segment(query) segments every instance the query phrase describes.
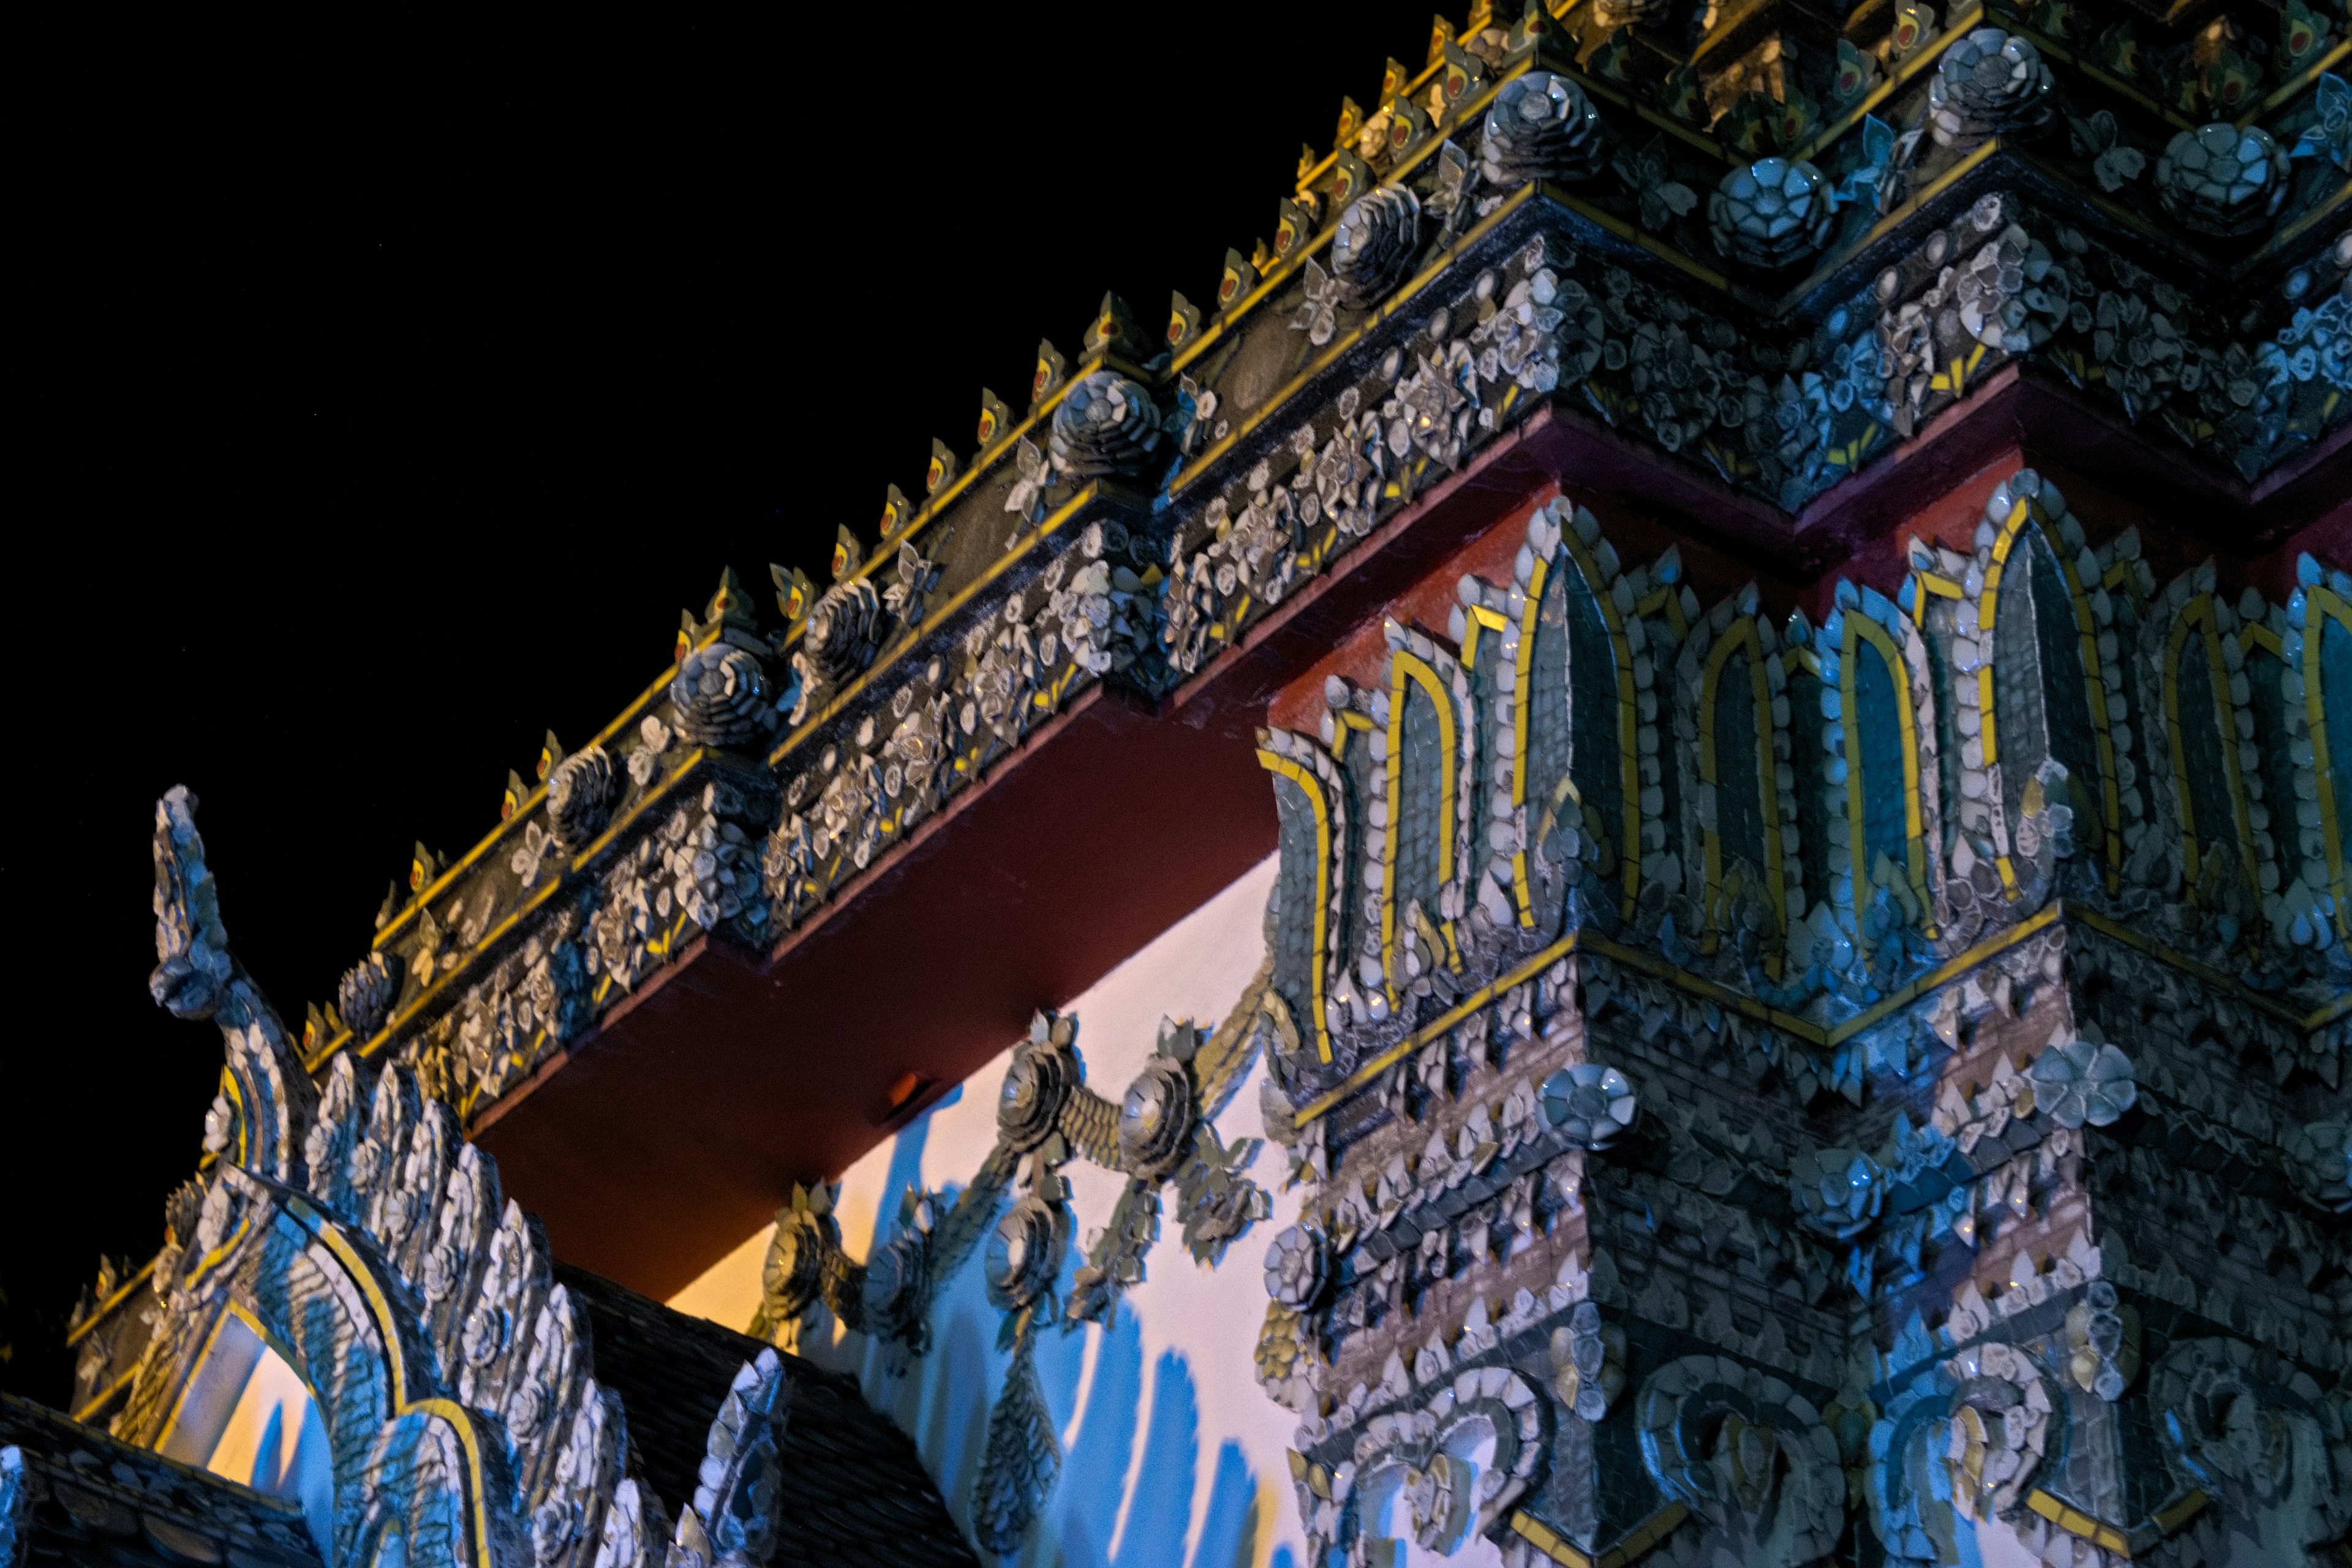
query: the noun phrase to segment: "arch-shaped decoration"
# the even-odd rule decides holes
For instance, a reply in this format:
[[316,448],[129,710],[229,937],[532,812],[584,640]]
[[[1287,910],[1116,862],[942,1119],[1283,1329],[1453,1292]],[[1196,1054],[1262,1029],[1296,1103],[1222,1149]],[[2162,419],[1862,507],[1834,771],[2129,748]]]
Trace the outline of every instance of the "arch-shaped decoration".
[[[1347,816],[1342,780],[1328,752],[1307,737],[1280,730],[1261,730],[1256,755],[1260,764],[1274,775],[1281,830],[1280,885],[1286,894],[1276,927],[1276,974],[1295,1014],[1302,1005],[1309,1016],[1318,1061],[1333,1061],[1330,973],[1336,951],[1344,959],[1344,946],[1334,940],[1345,930],[1346,877],[1333,875],[1345,851]],[[1297,907],[1298,893],[1307,894],[1305,910]]]
[[1310,1558],[1320,1563],[1330,1546],[1353,1547],[1359,1539],[1399,1539],[1398,1531],[1427,1550],[1451,1555],[1477,1536],[1504,1534],[1513,1507],[1541,1476],[1550,1406],[1526,1376],[1506,1365],[1463,1370],[1419,1407],[1372,1415],[1354,1445],[1354,1474],[1330,1522],[1338,1540],[1310,1542]]
[[[332,1561],[497,1568],[649,1568],[663,1560],[668,1519],[631,1463],[623,1407],[594,1378],[585,1313],[551,1275],[543,1237],[499,1189],[489,1157],[459,1141],[446,1107],[423,1099],[409,1069],[394,1064],[366,1079],[351,1052],[334,1058],[326,1092],[314,1102],[280,1086],[267,1046],[286,1037],[267,1001],[227,956],[189,797],[175,789],[157,813],[159,999],[184,1016],[216,1016],[228,1037],[230,1089],[207,1120],[208,1138],[225,1156],[168,1204],[166,1245],[154,1264],[152,1331],[112,1433],[144,1447],[169,1445],[190,1388],[227,1323],[240,1322],[292,1369],[320,1414],[333,1469]],[[678,1515],[677,1542],[764,1560],[773,1498],[774,1433],[783,1418],[784,1371],[771,1352],[745,1369],[722,1407],[706,1486]],[[729,1456],[766,1455],[748,1467]]]
[[2251,902],[2260,902],[2263,857],[2258,850],[2240,752],[2241,722],[2249,684],[2226,622],[2234,618],[2214,592],[2210,562],[2174,584],[2189,595],[2180,600],[2155,648],[2165,742],[2163,769],[2179,828],[2184,899],[2199,903],[2208,868],[2224,845],[2236,857]]
[[[2329,893],[2337,937],[2352,936],[2352,910],[2347,910],[2347,832],[2352,830],[2352,574],[2326,570],[2307,554],[2298,561],[2299,585],[2285,608],[2289,631],[2282,651],[2302,689],[2301,723],[2309,751],[2289,743],[2296,775],[2298,838],[2304,865],[2302,881],[2315,892]],[[2316,824],[2303,824],[2301,805],[2306,799],[2316,807]]]
[[[1461,783],[1474,764],[1475,738],[1466,679],[1453,658],[1429,640],[1391,621],[1384,629],[1391,647],[1384,765],[1385,822],[1379,826],[1381,863],[1379,928],[1385,983],[1391,1007],[1401,1004],[1404,986],[1399,975],[1399,937],[1412,903],[1419,900],[1446,944],[1441,958],[1459,964],[1454,926],[1463,909],[1461,846],[1469,837],[1469,798]],[[1435,731],[1433,746],[1415,731],[1413,714],[1427,713]]]
[[1559,498],[1534,513],[1508,588],[1497,590],[1465,577],[1452,630],[1474,672],[1488,678],[1496,699],[1488,753],[1494,760],[1493,789],[1509,805],[1512,849],[1496,857],[1497,879],[1510,890],[1522,926],[1536,924],[1529,869],[1531,802],[1557,795],[1557,781],[1530,778],[1530,760],[1545,728],[1543,692],[1555,674],[1565,715],[1567,773],[1582,805],[1616,836],[1622,879],[1621,912],[1630,917],[1640,890],[1645,821],[1644,794],[1659,788],[1643,778],[1643,722],[1637,699],[1654,680],[1645,637],[1617,555],[1591,511]]
[[1789,916],[1784,818],[1794,815],[1779,782],[1789,751],[1786,683],[1772,630],[1753,613],[1753,586],[1740,596],[1747,608],[1729,618],[1703,657],[1696,702],[1696,769],[1706,926],[1703,945],[1711,952],[1728,929],[1727,848],[1735,861],[1748,861],[1761,876],[1763,899],[1775,933],[1786,932]]
[[[2034,732],[2066,764],[2076,804],[2104,819],[2077,826],[2100,849],[2110,892],[2122,883],[2124,814],[2140,815],[2138,786],[2126,784],[2128,726],[2110,726],[2111,706],[2123,701],[2124,676],[2102,643],[2112,644],[2112,605],[2094,555],[2056,487],[2022,467],[1992,489],[1976,535],[1976,552],[1958,580],[1915,571],[1905,595],[1922,619],[1931,596],[1957,599],[1948,658],[1957,672],[1955,724],[1959,731],[1959,824],[1984,836],[2003,896],[2022,899],[2011,837],[2031,791],[2008,774],[2035,775]],[[2079,695],[2077,718],[2050,721],[2049,700],[2074,704]],[[2058,662],[2058,676],[2043,670],[2046,660]]]
[[1894,868],[1919,908],[1921,929],[1935,935],[1929,838],[1932,781],[1923,769],[1922,725],[1916,695],[1916,668],[1926,660],[1916,629],[1895,605],[1871,590],[1841,581],[1836,589],[1837,607],[1824,624],[1820,658],[1825,709],[1834,706],[1834,733],[1825,732],[1829,811],[1843,826],[1845,844],[1829,849],[1832,890],[1856,912],[1855,941],[1865,952],[1873,945],[1858,917],[1870,895],[1882,858]]
[[1682,1504],[1748,1549],[1744,1560],[1797,1565],[1819,1560],[1834,1550],[1844,1523],[1845,1479],[1835,1439],[1811,1405],[1780,1378],[1727,1358],[1696,1354],[1670,1361],[1647,1378],[1636,1405],[1642,1455],[1652,1479],[1670,1501]]

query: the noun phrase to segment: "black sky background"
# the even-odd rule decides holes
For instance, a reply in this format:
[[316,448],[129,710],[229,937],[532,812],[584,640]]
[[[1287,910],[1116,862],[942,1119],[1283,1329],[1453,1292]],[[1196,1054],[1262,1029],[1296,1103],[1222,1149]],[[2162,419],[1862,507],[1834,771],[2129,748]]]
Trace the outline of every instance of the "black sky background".
[[1072,352],[1106,288],[1156,327],[1172,289],[1212,300],[1224,249],[1268,234],[1303,140],[1328,146],[1341,94],[1373,102],[1385,54],[1418,63],[1428,37],[1426,0],[1313,5],[1284,1],[1244,7],[797,11],[764,29],[569,16],[539,29],[389,13],[271,26],[88,13],[75,37],[11,28],[5,71],[19,114],[7,237],[12,421],[0,575],[15,693],[0,869],[10,1005],[0,1030],[0,1385],[58,1405],[68,1397],[64,1316],[103,1252],[143,1261],[160,1241],[163,1197],[192,1171],[222,1054],[215,1029],[166,1017],[149,1002],[152,802],[175,782],[194,788],[235,950],[292,1021],[365,951],[373,913],[416,840],[458,854],[493,826],[509,767],[529,773],[543,731],[588,736],[666,666],[680,607],[701,606],[726,564],[760,584],[772,560],[820,571],[838,523],[870,536],[889,482],[917,495],[933,435],[969,451],[982,384],[1020,406],[1040,335]]

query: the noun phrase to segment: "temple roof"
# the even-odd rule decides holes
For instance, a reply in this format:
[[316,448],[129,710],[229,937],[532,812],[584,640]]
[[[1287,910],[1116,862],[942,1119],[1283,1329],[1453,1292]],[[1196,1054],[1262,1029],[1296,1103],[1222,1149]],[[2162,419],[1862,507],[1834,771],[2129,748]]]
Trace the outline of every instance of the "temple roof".
[[299,1507],[112,1437],[102,1431],[16,1396],[0,1394],[0,1560],[33,1565],[107,1563],[127,1568],[179,1568],[187,1563],[230,1563],[238,1568],[299,1568],[321,1562]]
[[[790,1415],[781,1441],[782,1461],[774,1562],[819,1568],[926,1568],[974,1562],[907,1435],[866,1404],[854,1382],[795,1356],[782,1355],[790,1393]],[[762,1352],[761,1342],[703,1319],[688,1316],[596,1276],[558,1264],[554,1276],[588,1311],[599,1380],[621,1394],[630,1415],[630,1437],[646,1476],[663,1497],[692,1497],[710,1426],[735,1368]]]

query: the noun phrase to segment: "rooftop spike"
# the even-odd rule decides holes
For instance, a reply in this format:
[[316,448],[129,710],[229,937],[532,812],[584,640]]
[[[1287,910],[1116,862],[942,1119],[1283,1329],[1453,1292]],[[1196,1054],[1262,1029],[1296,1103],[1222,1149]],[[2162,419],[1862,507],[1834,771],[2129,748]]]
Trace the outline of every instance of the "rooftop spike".
[[531,785],[525,781],[518,772],[509,768],[500,810],[501,822],[510,819],[531,793]]
[[926,471],[925,480],[927,494],[935,496],[955,479],[959,470],[959,461],[954,452],[944,441],[934,437],[930,460]]
[[813,584],[806,574],[798,569],[771,563],[770,572],[776,589],[778,608],[789,626],[797,626],[812,607],[815,597]]
[[1031,395],[1033,410],[1063,385],[1067,377],[1067,363],[1066,357],[1047,340],[1041,340],[1033,375]]
[[983,386],[981,395],[982,409],[977,432],[980,449],[985,453],[1018,422],[1008,405],[991,390]]
[[1141,340],[1128,305],[1114,293],[1107,292],[1096,317],[1083,337],[1083,351],[1088,358],[1110,353],[1138,359],[1143,357]]
[[1223,274],[1220,283],[1217,298],[1220,310],[1228,309],[1251,293],[1257,286],[1259,279],[1258,269],[1237,250],[1229,248],[1226,254]]
[[1454,44],[1458,35],[1453,24],[1442,15],[1433,16],[1427,54],[1427,64],[1434,65],[1444,58],[1448,47]]
[[705,632],[716,631],[723,626],[747,630],[757,630],[757,616],[751,595],[731,567],[725,567],[716,591],[707,604],[702,620]]
[[1180,290],[1171,294],[1171,314],[1165,331],[1166,343],[1171,349],[1180,349],[1191,342],[1199,333],[1202,319],[1202,310],[1192,304]]
[[1366,118],[1365,112],[1351,97],[1344,97],[1335,132],[1334,151],[1350,150],[1363,129]]
[[[894,483],[886,487],[886,500],[880,521],[880,533],[887,539],[903,530],[911,520],[915,510],[914,505]],[[935,467],[938,460],[935,454],[933,461]]]
[[829,564],[830,573],[835,582],[845,580],[856,573],[866,558],[866,552],[862,543],[849,529],[844,526],[837,528],[836,542]]
[[548,778],[555,766],[562,762],[566,754],[554,732],[551,730],[545,733],[541,751],[536,763],[536,778],[542,783]]

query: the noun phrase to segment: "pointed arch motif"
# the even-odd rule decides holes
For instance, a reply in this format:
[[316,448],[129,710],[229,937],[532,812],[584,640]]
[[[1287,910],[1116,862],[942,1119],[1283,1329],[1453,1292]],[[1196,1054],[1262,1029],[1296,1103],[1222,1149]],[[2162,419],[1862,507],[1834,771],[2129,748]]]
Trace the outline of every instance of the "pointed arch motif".
[[1277,973],[1291,983],[1293,1005],[1305,1003],[1319,1062],[1332,1062],[1328,973],[1335,952],[1345,951],[1334,939],[1344,921],[1345,878],[1333,876],[1344,855],[1347,819],[1341,780],[1328,754],[1307,738],[1279,730],[1260,731],[1257,760],[1275,778],[1278,812],[1281,817],[1281,886],[1286,893],[1308,891],[1307,909],[1299,911],[1285,898],[1277,940]]
[[[1384,782],[1386,821],[1381,831],[1382,873],[1380,901],[1380,940],[1383,971],[1391,1006],[1400,1004],[1403,989],[1397,974],[1398,937],[1411,898],[1403,885],[1405,873],[1420,868],[1412,862],[1428,858],[1429,884],[1436,901],[1423,906],[1452,949],[1454,919],[1458,918],[1462,841],[1467,837],[1463,784],[1475,741],[1465,681],[1452,658],[1423,637],[1431,657],[1423,658],[1413,647],[1414,636],[1392,621],[1386,628],[1391,645]],[[1414,811],[1408,796],[1422,794],[1407,786],[1422,782],[1408,777],[1408,766],[1419,754],[1411,742],[1411,714],[1424,710],[1433,715],[1437,733],[1433,753],[1437,770],[1434,811]],[[1424,818],[1434,830],[1433,855],[1406,857],[1406,823]]]
[[[1849,836],[1850,885],[1858,910],[1882,846],[1893,847],[1891,834],[1872,830],[1881,819],[1887,792],[1899,786],[1900,856],[1888,856],[1902,869],[1923,909],[1930,909],[1918,727],[1909,695],[1909,666],[1893,636],[1867,613],[1847,613],[1842,625],[1838,678],[1839,700],[1846,717],[1843,752],[1845,818]],[[1881,750],[1890,740],[1898,755],[1892,767]],[[1874,730],[1891,710],[1892,735]],[[1886,687],[1883,706],[1876,697],[1880,679]]]
[[2352,820],[2352,576],[2340,573],[2326,574],[2307,555],[2298,564],[2301,584],[2286,608],[2291,635],[2283,649],[2303,689],[2302,722],[2309,744],[2309,762],[2295,754],[2300,799],[2304,776],[2309,777],[2317,816],[2318,855],[2304,854],[2305,884],[2332,895],[2333,922],[2339,937],[2352,936],[2352,910],[2348,910],[2345,837]]
[[[2099,628],[2089,598],[2053,514],[2063,515],[2063,505],[2045,507],[2044,496],[2056,494],[2036,478],[2031,488],[2012,482],[2011,505],[1995,532],[1978,604],[1977,628],[1985,650],[1978,668],[1981,747],[1986,773],[1997,782],[2021,737],[2003,737],[2000,706],[2007,682],[1996,679],[1996,670],[2008,658],[2011,679],[2022,674],[2015,652],[2016,626],[2000,626],[2004,583],[2021,592],[2033,639],[2032,668],[2042,671],[2041,689],[2032,694],[2037,704],[2068,689],[2061,681],[2079,680],[2088,713],[2102,851],[2110,892],[2120,884],[2122,805],[2116,751],[2108,716],[2106,663],[2101,655]],[[2004,891],[2014,899],[2020,890],[2009,842],[2008,801],[1995,815],[1997,867]],[[2064,596],[2061,605],[2043,603],[2035,575],[2047,571]],[[2067,654],[2057,671],[2041,670],[2042,657],[2063,650]],[[2063,611],[2065,624],[2053,626],[2044,617]],[[2011,714],[2024,693],[2011,689]],[[2024,577],[2009,581],[2021,568]]]
[[[1786,724],[1777,721],[1769,664],[1778,655],[1765,647],[1758,619],[1751,614],[1736,616],[1709,648],[1704,662],[1698,705],[1698,774],[1714,809],[1698,813],[1704,857],[1705,906],[1709,912],[1708,946],[1719,936],[1725,870],[1726,811],[1753,805],[1766,900],[1770,909],[1775,931],[1785,932],[1788,920],[1780,791],[1776,784]],[[1746,674],[1724,679],[1736,655],[1746,664]],[[1747,721],[1744,731],[1726,725],[1744,713]]]
[[[2233,844],[2252,898],[2260,900],[2260,864],[2239,751],[2239,703],[2232,692],[2246,678],[2232,671],[2225,649],[2219,605],[2210,587],[2189,599],[2173,618],[2159,650],[2159,685],[2167,738],[2165,763],[2180,831],[2184,898],[2196,903],[2205,867],[2219,846]],[[2217,800],[2210,786],[2217,778],[2222,792]]]

